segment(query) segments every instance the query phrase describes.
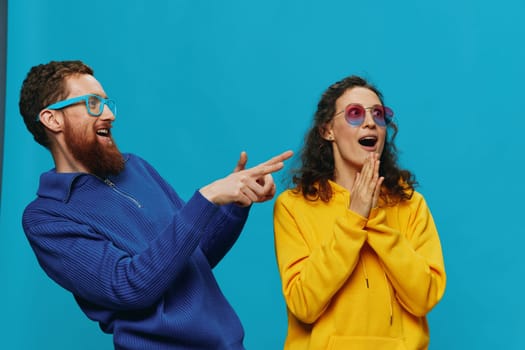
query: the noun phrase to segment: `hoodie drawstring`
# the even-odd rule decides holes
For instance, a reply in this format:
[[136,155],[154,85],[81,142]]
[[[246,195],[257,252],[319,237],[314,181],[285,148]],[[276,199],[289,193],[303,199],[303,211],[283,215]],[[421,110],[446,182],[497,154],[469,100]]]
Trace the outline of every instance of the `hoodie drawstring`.
[[[383,272],[384,279],[385,281],[385,285],[387,289],[389,297],[389,302],[390,326],[392,326],[393,322],[393,313],[392,296],[392,292],[389,286],[389,282],[387,276],[385,272]],[[367,289],[369,289],[369,281],[365,263],[364,258],[360,257],[362,267],[366,285]]]
[[367,289],[369,289],[369,284],[368,277],[366,269],[366,265],[364,261],[364,259],[360,259],[362,260],[362,264],[363,270],[364,275]]
[[385,272],[384,274],[385,284],[388,291],[389,297],[390,318],[390,324],[392,327],[393,319],[393,314],[392,299],[392,295],[391,290],[389,286],[389,282]]

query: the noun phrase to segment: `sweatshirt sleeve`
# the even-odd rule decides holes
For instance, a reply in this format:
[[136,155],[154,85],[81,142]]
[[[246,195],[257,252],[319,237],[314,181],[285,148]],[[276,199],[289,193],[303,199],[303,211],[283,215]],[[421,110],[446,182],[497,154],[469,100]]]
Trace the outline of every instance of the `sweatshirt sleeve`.
[[212,231],[208,229],[207,234],[203,235],[200,241],[200,246],[202,250],[207,258],[209,263],[212,268],[216,266],[220,261],[232,247],[238,238],[248,217],[248,214],[251,206],[245,207],[240,207],[234,204],[220,206],[221,215],[216,215],[210,225],[216,228]]
[[446,278],[440,240],[431,214],[422,196],[416,192],[410,202],[399,215],[399,221],[403,215],[407,221],[401,225],[401,230],[395,230],[387,225],[385,211],[381,209],[373,209],[367,224],[368,242],[378,255],[384,267],[385,271],[395,290],[397,298],[407,311],[416,316],[424,316],[437,304],[444,294]]
[[[278,266],[281,276],[283,293],[288,309],[297,318],[305,323],[313,323],[320,317],[334,296],[352,273],[359,260],[359,254],[368,234],[363,230],[367,220],[348,210],[342,212],[341,216],[336,219],[335,223],[326,227],[325,240],[317,244],[313,244],[312,238],[313,232],[308,232],[304,225],[298,225],[298,221],[306,214],[293,205],[293,198],[280,195],[276,201],[274,208],[274,223],[275,245]],[[322,214],[317,218],[322,221]]]
[[[213,235],[216,222],[222,219],[214,217],[223,215],[217,206],[211,204],[197,191],[190,200],[176,212],[170,223],[145,247],[135,254],[121,249],[114,243],[95,231],[88,225],[63,218],[57,213],[37,207],[29,206],[24,213],[23,222],[24,230],[41,266],[51,278],[77,296],[96,304],[117,310],[125,310],[146,308],[154,304],[186,269],[191,268],[187,263],[190,257],[197,249],[201,235],[206,234]],[[113,220],[112,225],[121,225],[118,218],[113,218],[108,214],[108,220]]]
[[[242,207],[232,204],[217,206],[206,199],[198,192],[199,196],[211,205],[216,207],[220,215],[213,215],[211,221],[208,225],[215,229],[204,231],[201,235],[199,244],[209,263],[212,268],[216,266],[233,246],[240,235],[248,216],[251,206]],[[175,191],[158,173],[158,172],[145,161],[141,159],[142,163],[155,178],[158,183],[177,205],[184,205],[184,203]]]

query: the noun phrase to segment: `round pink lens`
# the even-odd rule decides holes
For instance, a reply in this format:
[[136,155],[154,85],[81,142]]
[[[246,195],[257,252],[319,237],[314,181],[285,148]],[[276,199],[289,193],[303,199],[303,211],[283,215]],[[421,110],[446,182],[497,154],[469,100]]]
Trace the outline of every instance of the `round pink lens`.
[[365,110],[363,106],[355,104],[350,104],[352,105],[348,105],[346,109],[345,118],[348,123],[353,126],[358,126],[362,124],[364,120],[366,111]]

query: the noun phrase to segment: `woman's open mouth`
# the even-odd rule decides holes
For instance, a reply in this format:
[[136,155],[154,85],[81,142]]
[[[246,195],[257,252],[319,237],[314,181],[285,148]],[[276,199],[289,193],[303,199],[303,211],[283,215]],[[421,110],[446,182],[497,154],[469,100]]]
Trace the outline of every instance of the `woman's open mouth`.
[[358,141],[362,146],[369,147],[373,147],[376,145],[377,141],[377,137],[373,136],[367,136],[358,140]]

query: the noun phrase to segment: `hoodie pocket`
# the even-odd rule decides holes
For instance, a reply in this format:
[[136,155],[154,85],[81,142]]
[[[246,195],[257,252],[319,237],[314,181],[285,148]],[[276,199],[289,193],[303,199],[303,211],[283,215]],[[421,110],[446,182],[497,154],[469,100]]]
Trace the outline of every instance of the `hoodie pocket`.
[[329,350],[344,350],[348,349],[357,350],[408,350],[402,340],[397,338],[379,337],[353,336],[331,336],[327,348]]

